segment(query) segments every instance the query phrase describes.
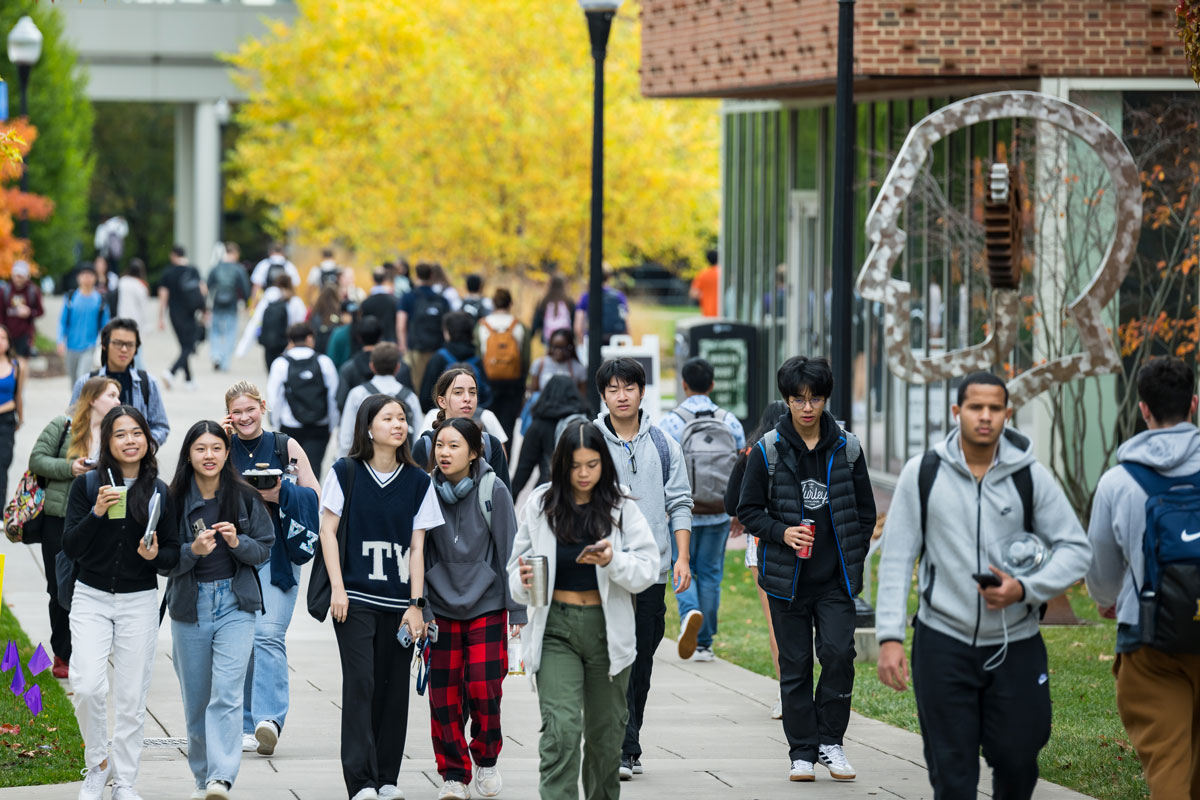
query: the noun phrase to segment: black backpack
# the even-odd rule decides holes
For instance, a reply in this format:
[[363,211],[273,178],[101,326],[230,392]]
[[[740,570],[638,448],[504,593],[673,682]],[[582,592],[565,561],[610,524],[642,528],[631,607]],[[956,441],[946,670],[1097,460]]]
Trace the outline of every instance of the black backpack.
[[282,275],[286,274],[286,266],[285,262],[270,261],[269,263],[264,285],[266,287],[270,287],[275,285],[275,280]]
[[420,352],[430,352],[438,350],[444,343],[442,324],[443,316],[450,311],[448,301],[438,292],[415,292],[411,318],[409,323],[408,348]]
[[342,268],[335,266],[328,268],[321,268],[319,275],[319,286],[322,288],[331,287],[336,288],[339,286]]
[[280,298],[268,304],[263,314],[259,338],[259,343],[268,351],[281,351],[287,346],[288,308],[288,300]]
[[288,405],[299,424],[303,426],[316,426],[327,422],[329,417],[328,396],[327,388],[319,361],[319,355],[315,353],[307,358],[297,359],[284,355],[288,362],[288,371],[285,386],[285,395]]
[[180,308],[193,312],[203,309],[205,304],[205,299],[201,289],[201,278],[198,270],[191,266],[179,267],[183,271],[178,282],[178,287],[180,294]]
[[477,324],[486,315],[486,311],[482,298],[476,299],[472,298],[463,301],[460,311],[470,314]]

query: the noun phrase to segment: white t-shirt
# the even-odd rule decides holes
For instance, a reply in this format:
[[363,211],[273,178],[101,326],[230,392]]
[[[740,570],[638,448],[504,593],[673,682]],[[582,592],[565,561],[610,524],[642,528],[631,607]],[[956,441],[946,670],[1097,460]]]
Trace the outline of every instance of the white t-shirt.
[[[488,433],[502,444],[507,442],[508,438],[495,414],[488,409],[484,409],[478,419]],[[437,417],[438,409],[434,408],[427,412],[422,423],[422,427],[418,433],[433,429],[433,424]]]
[[286,274],[291,278],[293,288],[298,288],[300,284],[300,275],[298,270],[294,264],[287,259],[282,262],[276,261],[273,262],[271,258],[267,258],[260,261],[255,267],[251,275],[251,283],[261,288],[265,288],[267,276],[273,263],[283,265]]
[[[444,520],[432,480],[414,518],[413,529],[428,530],[443,524]],[[344,509],[344,493],[333,467],[328,470],[322,486],[322,507],[340,517]],[[384,487],[396,479],[406,466],[402,464],[395,472],[388,474],[381,474],[367,463],[367,470],[379,486]]]

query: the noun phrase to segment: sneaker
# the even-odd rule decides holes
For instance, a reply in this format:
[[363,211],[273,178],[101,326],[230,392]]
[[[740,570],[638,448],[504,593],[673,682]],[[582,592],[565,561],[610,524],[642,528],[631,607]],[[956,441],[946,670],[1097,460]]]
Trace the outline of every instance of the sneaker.
[[173,387],[175,379],[173,373],[168,370],[164,370],[161,376],[162,383],[164,384],[165,388],[170,389]]
[[242,752],[255,752],[258,746],[258,741],[254,734],[245,734],[244,732],[242,743]]
[[482,797],[496,797],[500,793],[502,786],[502,778],[496,766],[482,767],[477,766],[474,779],[475,790]]
[[438,796],[438,800],[469,800],[470,797],[469,788],[459,781],[446,780]]
[[143,800],[139,794],[130,786],[114,786],[112,793],[112,800]]
[[777,693],[777,697],[772,707],[770,714],[771,719],[777,720],[781,720],[783,715],[782,706],[781,695]]
[[789,779],[795,782],[806,782],[815,780],[815,775],[814,766],[812,762],[801,760],[792,760]]
[[640,759],[636,758],[631,760],[632,772],[635,775],[641,775],[644,771]]
[[377,793],[379,800],[405,800],[405,795],[397,786],[388,784],[378,788]]
[[69,679],[69,664],[59,657],[55,656],[53,661],[52,670],[52,674],[54,678],[64,680]]
[[376,789],[369,787],[365,787],[355,794],[351,800],[380,800],[380,796]]
[[698,634],[704,619],[702,612],[695,610],[687,612],[681,623],[680,632],[677,644],[677,649],[679,657],[684,660],[691,658],[696,649]]
[[256,741],[256,753],[267,756],[272,755],[274,751],[279,738],[280,730],[277,724],[271,720],[263,720],[257,724],[253,737]]
[[229,791],[231,787],[231,783],[223,780],[211,780],[206,783],[205,800],[230,800],[231,796]]
[[190,380],[186,380],[183,384],[183,389],[188,392],[194,392],[198,390],[198,385],[194,381]]
[[715,660],[715,657],[711,649],[712,648],[700,646],[696,650],[691,660],[694,662],[711,662]]
[[836,744],[820,745],[818,756],[820,763],[828,768],[832,777],[837,780],[854,780],[856,776],[854,769],[847,760],[842,746]]
[[101,800],[111,769],[111,764],[105,767],[96,766],[90,769],[81,770],[80,774],[85,776],[83,784],[78,795],[78,800]]
[[190,796],[190,800],[205,800],[207,793],[205,788],[201,787],[197,787]]
[[619,779],[622,781],[627,781],[632,779],[633,775],[632,759],[628,756],[622,755],[619,770]]

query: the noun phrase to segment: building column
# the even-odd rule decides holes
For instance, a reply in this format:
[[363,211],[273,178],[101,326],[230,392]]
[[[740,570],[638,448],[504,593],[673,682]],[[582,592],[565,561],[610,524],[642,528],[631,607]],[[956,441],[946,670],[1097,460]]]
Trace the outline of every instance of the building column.
[[175,106],[174,190],[174,243],[182,244],[189,249],[189,255],[195,255],[191,252],[194,242],[194,202],[195,146],[194,131],[196,114],[194,104],[182,103]]
[[193,217],[194,221],[193,236],[189,252],[191,262],[205,274],[211,266],[212,253],[220,235],[219,220],[220,213],[221,159],[220,124],[217,117],[215,100],[199,102],[195,105],[194,126],[193,196],[194,200]]

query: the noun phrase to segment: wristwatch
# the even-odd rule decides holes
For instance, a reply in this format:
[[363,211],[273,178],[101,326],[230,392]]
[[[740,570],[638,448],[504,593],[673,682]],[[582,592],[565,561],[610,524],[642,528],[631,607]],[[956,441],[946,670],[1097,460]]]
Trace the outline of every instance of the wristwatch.
[[422,596],[410,599],[410,606],[419,609],[424,609],[427,604],[426,598]]

